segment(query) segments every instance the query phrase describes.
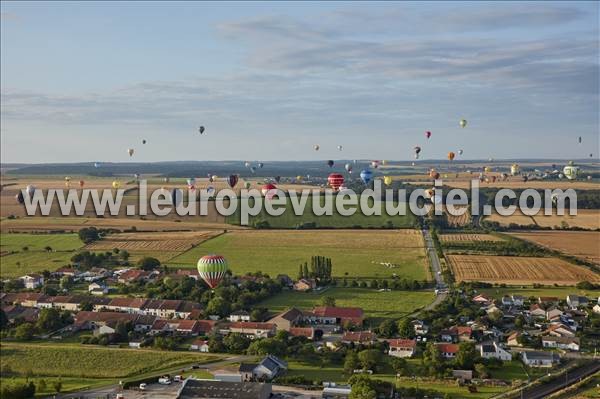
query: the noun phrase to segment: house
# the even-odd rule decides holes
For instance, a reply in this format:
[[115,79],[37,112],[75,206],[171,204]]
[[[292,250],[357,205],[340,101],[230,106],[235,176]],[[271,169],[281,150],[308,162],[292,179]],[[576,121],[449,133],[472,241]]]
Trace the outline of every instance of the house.
[[509,346],[520,347],[523,345],[519,343],[519,338],[522,334],[520,332],[516,331],[517,332],[514,332],[510,335],[509,336],[507,340],[507,345]]
[[252,322],[234,322],[226,326],[226,330],[232,333],[239,333],[248,336],[252,338],[265,338],[273,336],[276,332],[276,328],[275,324],[270,323]]
[[293,286],[293,290],[298,291],[305,292],[316,288],[317,285],[315,280],[313,279],[299,279]]
[[200,276],[199,277],[199,272],[195,269],[178,269],[175,274],[179,276],[182,276],[191,278],[197,281],[199,280]]
[[413,320],[411,323],[414,329],[415,334],[418,335],[425,335],[429,332],[429,328],[423,321],[419,320]]
[[113,311],[117,312],[132,313],[140,314],[143,313],[142,309],[149,300],[144,298],[131,298],[122,297],[118,298],[114,298],[106,305],[102,304],[94,307],[94,311],[107,310]]
[[80,310],[80,304],[86,299],[80,296],[55,296],[53,297],[48,297],[48,301],[51,303],[51,307],[57,308],[62,310],[66,310],[75,312]]
[[538,304],[534,304],[530,306],[529,313],[532,317],[537,318],[545,318],[546,316],[546,311]]
[[200,326],[198,321],[194,320],[177,320],[176,323],[175,331],[178,335],[191,336],[197,336],[199,333]]
[[522,307],[524,305],[525,299],[523,296],[519,295],[513,295],[511,296],[513,303],[513,305],[518,307]]
[[600,304],[596,304],[592,309],[593,312],[597,314],[600,314]]
[[312,313],[305,315],[305,319],[313,323],[319,324],[340,325],[349,324],[358,326],[362,325],[364,318],[364,313],[361,308],[353,307],[333,307],[325,306],[323,307],[315,307],[312,312]]
[[209,352],[209,348],[208,341],[206,340],[198,339],[194,341],[193,341],[190,346],[190,350],[195,351],[204,352],[202,353],[207,353]]
[[559,337],[569,337],[571,338],[575,337],[575,332],[567,326],[563,324],[559,323],[557,324],[553,324],[548,327],[544,332],[544,335],[549,335]]
[[78,277],[82,277],[84,281],[92,282],[100,280],[110,276],[111,272],[108,270],[104,268],[98,267],[94,267],[89,270],[80,274]]
[[103,295],[108,294],[109,291],[106,285],[94,282],[88,285],[88,292],[93,295]]
[[254,370],[257,366],[257,364],[253,363],[247,363],[241,362],[238,368],[238,372],[241,376],[242,381],[247,382],[252,381],[254,378]]
[[312,327],[291,327],[288,331],[290,336],[295,337],[304,337],[312,341],[315,337],[315,329]]
[[538,303],[541,304],[545,304],[550,305],[555,304],[553,305],[558,305],[559,301],[559,298],[555,297],[538,297]]
[[263,381],[267,380],[271,380],[281,374],[285,373],[288,367],[288,363],[272,355],[267,355],[255,368],[253,372],[254,378]]
[[156,319],[156,316],[148,315],[138,315],[138,316],[135,320],[134,331],[142,333],[146,333],[150,331]]
[[546,319],[548,320],[552,320],[560,317],[563,313],[560,309],[553,307],[546,311]]
[[347,385],[338,385],[332,382],[324,382],[323,384],[322,399],[348,399],[352,392],[351,386]]
[[472,337],[473,332],[471,327],[465,326],[453,326],[453,327],[440,331],[440,339],[445,342],[469,342],[473,340]]
[[416,352],[416,340],[412,339],[389,339],[387,341],[389,345],[388,355],[392,356],[397,357],[405,358],[414,356]]
[[473,371],[471,370],[452,370],[452,377],[462,382],[472,381],[473,377]]
[[75,330],[96,330],[103,326],[107,326],[114,329],[114,328],[118,322],[127,323],[129,322],[133,324],[135,322],[137,315],[117,312],[102,312],[80,311],[74,315],[74,326]]
[[509,295],[504,295],[501,300],[501,302],[502,306],[507,307],[513,306],[514,303],[513,302],[512,297],[508,296]]
[[120,274],[117,281],[122,284],[129,284],[140,281],[149,281],[152,277],[156,275],[155,272],[152,272],[139,269],[130,269]]
[[38,307],[38,303],[44,302],[47,296],[41,293],[29,292],[24,292],[20,293],[10,293],[6,294],[3,298],[3,302],[9,304],[18,304],[25,307]]
[[440,353],[444,358],[451,359],[455,357],[459,350],[459,346],[458,344],[448,343],[436,343],[435,345]]
[[484,344],[480,345],[480,356],[485,359],[492,359],[490,358],[498,359],[504,361],[512,361],[512,355],[507,351],[502,348],[495,342],[491,344]]
[[240,322],[238,321],[249,322],[250,320],[250,315],[247,311],[243,310],[239,310],[230,314],[229,318],[228,316],[229,321],[234,322]]
[[9,324],[13,324],[16,322],[22,321],[31,323],[35,323],[38,319],[39,313],[39,309],[30,307],[25,307],[18,305],[11,305],[3,306],[2,309],[4,312],[7,320]]
[[473,297],[472,301],[483,306],[486,306],[492,302],[492,299],[487,296],[483,294],[480,294]]
[[553,352],[537,351],[524,351],[521,356],[524,364],[530,367],[551,367],[556,364],[560,361],[559,355]]
[[293,280],[286,274],[278,274],[276,278],[276,280],[280,282],[283,287],[292,288],[293,288],[294,284]]
[[291,328],[297,325],[302,321],[303,315],[302,311],[296,308],[290,308],[268,320],[269,323],[273,323],[277,326],[277,330],[281,330],[290,331]]
[[574,351],[579,351],[580,347],[580,342],[579,338],[575,337],[566,337],[546,336],[542,336],[542,346],[545,348],[555,348]]
[[208,335],[213,332],[214,329],[216,324],[216,321],[211,320],[207,320],[201,319],[203,320],[197,320],[198,324],[198,334],[201,335]]
[[33,273],[26,275],[19,278],[23,283],[25,288],[28,289],[35,289],[42,286],[44,283],[44,278],[42,275],[34,273]]
[[566,299],[567,305],[573,309],[575,309],[579,307],[585,307],[588,305],[588,301],[587,297],[583,296],[573,295],[567,295]]
[[58,269],[54,272],[51,274],[58,278],[66,276],[69,277],[73,277],[71,278],[77,279],[81,273],[80,271],[76,269],[71,267],[66,266]]
[[358,331],[354,332],[346,331],[341,338],[341,342],[345,344],[368,345],[373,345],[376,341],[376,336],[373,332],[367,331]]
[[154,315],[158,317],[165,318],[172,318],[176,317],[187,318],[192,309],[186,309],[189,311],[183,311],[183,308],[187,305],[184,305],[184,301],[180,300],[162,300],[150,300],[146,302],[142,308],[142,313]]

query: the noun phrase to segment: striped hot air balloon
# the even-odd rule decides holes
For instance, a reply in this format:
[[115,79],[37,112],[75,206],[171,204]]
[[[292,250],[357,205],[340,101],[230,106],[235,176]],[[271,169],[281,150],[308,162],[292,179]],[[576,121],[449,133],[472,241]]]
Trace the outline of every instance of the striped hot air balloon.
[[328,177],[328,182],[332,189],[337,191],[342,186],[344,182],[344,178],[342,174],[336,173],[331,173]]
[[199,275],[207,284],[213,290],[221,281],[224,277],[228,268],[227,262],[223,256],[211,254],[212,255],[207,255],[200,258],[197,264],[197,268]]

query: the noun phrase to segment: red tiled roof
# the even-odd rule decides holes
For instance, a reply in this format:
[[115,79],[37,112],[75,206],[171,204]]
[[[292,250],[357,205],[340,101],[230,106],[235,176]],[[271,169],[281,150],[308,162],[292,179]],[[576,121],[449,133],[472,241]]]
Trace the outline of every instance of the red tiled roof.
[[275,324],[271,323],[251,322],[233,322],[229,324],[229,328],[244,329],[270,330],[275,328]]
[[459,345],[455,344],[441,343],[436,343],[436,345],[439,351],[443,353],[457,353],[459,349]]
[[344,318],[363,318],[363,311],[361,308],[353,307],[315,307],[313,310],[314,315],[318,317]]
[[79,311],[74,317],[76,325],[88,321],[96,322],[121,321],[125,322],[129,321],[134,322],[138,315],[116,312],[101,312],[83,311]]
[[198,322],[195,320],[180,320],[178,323],[177,330],[194,331],[198,330]]
[[120,307],[135,308],[141,308],[149,300],[144,298],[137,298],[117,297],[119,298],[114,298],[109,302],[108,306]]
[[388,339],[387,341],[390,347],[397,348],[415,348],[416,346],[416,340],[412,339]]
[[198,331],[204,333],[212,331],[216,323],[216,321],[210,320],[197,320],[198,324]]
[[293,327],[289,329],[289,334],[292,336],[303,336],[309,338],[313,338],[314,334],[314,328],[310,327]]
[[150,273],[146,271],[138,269],[130,269],[120,275],[119,279],[126,280],[134,280],[143,277],[148,276]]
[[456,326],[451,329],[454,331],[459,335],[469,335],[469,337],[472,333],[472,328],[467,326]]
[[371,332],[367,331],[361,331],[357,332],[345,332],[342,338],[342,341],[357,342],[371,342],[375,340],[375,334]]

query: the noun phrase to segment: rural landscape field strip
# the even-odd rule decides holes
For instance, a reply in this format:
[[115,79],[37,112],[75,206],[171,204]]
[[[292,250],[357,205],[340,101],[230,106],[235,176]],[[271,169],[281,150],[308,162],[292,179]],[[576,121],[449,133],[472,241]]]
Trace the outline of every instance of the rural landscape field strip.
[[111,234],[102,240],[86,245],[85,249],[90,251],[99,250],[111,250],[114,248],[131,251],[165,251],[180,252],[185,251],[216,235],[220,234],[220,232],[212,230],[204,232],[168,232],[146,233],[131,233]]
[[581,281],[600,282],[600,276],[589,269],[571,264],[561,259],[553,258],[520,257],[506,256],[448,255],[446,257],[457,281],[479,281],[504,283],[527,284],[539,283],[573,285]]
[[495,236],[491,234],[483,234],[461,233],[457,233],[453,234],[442,234],[438,235],[440,241],[443,242],[488,242],[503,241],[502,238]]
[[557,250],[562,252],[600,265],[600,231],[528,231],[526,232],[518,232],[510,233],[510,235],[526,240],[545,247],[552,250]]

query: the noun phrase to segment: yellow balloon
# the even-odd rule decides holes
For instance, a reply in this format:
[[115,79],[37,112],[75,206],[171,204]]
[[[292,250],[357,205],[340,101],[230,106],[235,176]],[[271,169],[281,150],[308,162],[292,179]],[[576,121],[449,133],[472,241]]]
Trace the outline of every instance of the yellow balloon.
[[115,190],[116,189],[120,188],[121,184],[120,181],[116,180],[112,182],[112,186]]
[[384,179],[384,183],[389,186],[390,185],[391,185],[393,180],[391,176],[385,176]]

